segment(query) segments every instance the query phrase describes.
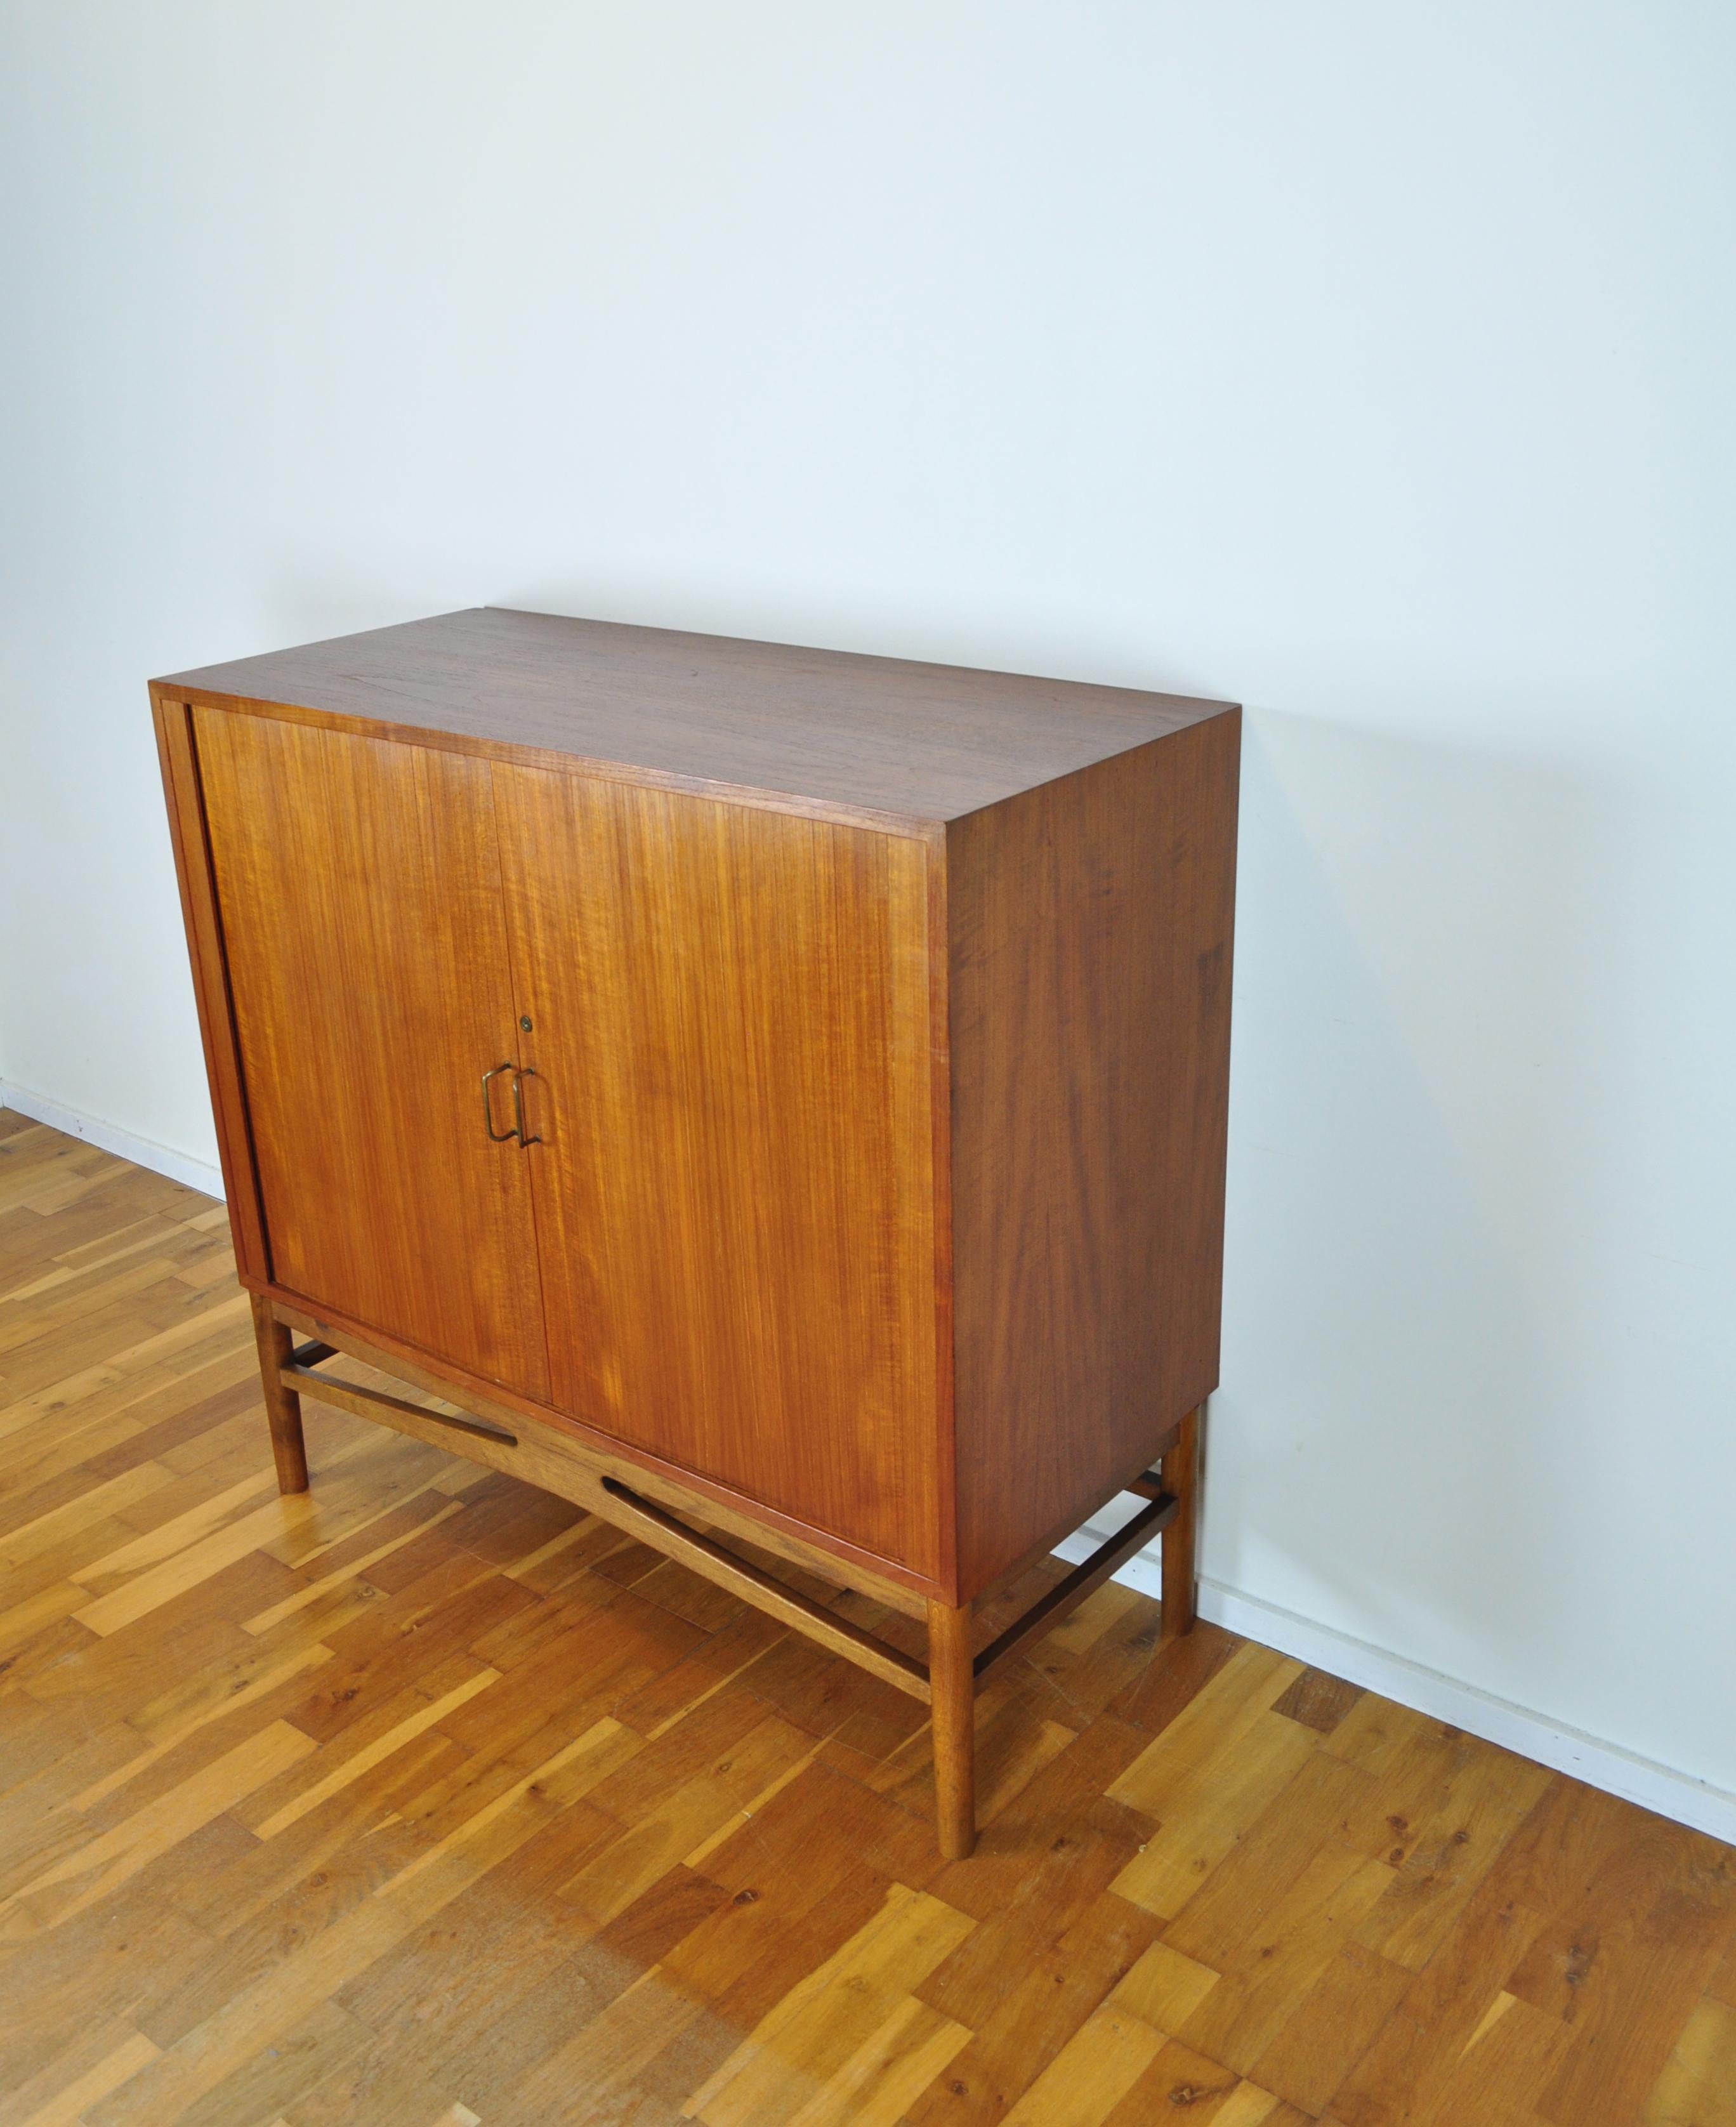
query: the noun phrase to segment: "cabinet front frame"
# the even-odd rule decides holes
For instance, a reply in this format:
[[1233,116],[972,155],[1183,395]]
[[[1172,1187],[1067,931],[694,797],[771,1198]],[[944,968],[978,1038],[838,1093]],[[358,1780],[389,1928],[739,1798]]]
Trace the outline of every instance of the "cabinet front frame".
[[233,1008],[193,732],[191,702],[163,695],[152,687],[153,709],[196,1006],[239,1275],[244,1286],[257,1292],[272,1289],[272,1269]]
[[[958,1599],[956,1481],[953,1446],[950,1202],[950,1082],[948,1043],[945,836],[937,822],[856,808],[793,803],[778,793],[747,791],[507,745],[494,747],[408,727],[338,716],[296,705],[253,703],[200,693],[167,693],[152,685],[153,706],[239,1281],[247,1291],[329,1324],[346,1341],[367,1343],[471,1397],[514,1409],[599,1453],[631,1464],[842,1566],[873,1595],[902,1609],[929,1599]],[[253,1139],[200,779],[192,711],[194,702],[212,709],[272,718],[584,776],[672,789],[912,839],[926,845],[934,1270],[933,1355],[937,1571],[926,1575],[627,1442],[342,1314],[280,1281],[274,1270]]]

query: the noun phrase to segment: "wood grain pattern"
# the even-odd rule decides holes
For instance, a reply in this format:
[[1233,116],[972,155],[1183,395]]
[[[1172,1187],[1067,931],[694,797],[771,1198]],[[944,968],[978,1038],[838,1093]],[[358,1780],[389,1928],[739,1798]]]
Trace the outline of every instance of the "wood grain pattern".
[[949,829],[947,845],[953,1128],[952,1180],[956,1433],[959,1472],[959,1590],[972,1595],[1033,1551],[1059,1538],[1147,1463],[1178,1419],[1203,1401],[1218,1379],[1239,718],[1230,713],[971,817]]
[[593,1425],[932,1579],[947,1568],[938,1509],[925,848],[908,839],[616,784],[497,766],[494,772],[526,1066],[532,1173],[546,1308],[552,1401]]
[[1171,1534],[1165,1539],[1161,1555],[1162,1631],[1166,1641],[1190,1632],[1195,1621],[1197,1599],[1197,1498],[1200,1479],[1200,1411],[1195,1408],[1184,1417],[1175,1444],[1164,1453],[1161,1466],[1163,1484],[1181,1507]]
[[[238,1233],[257,1308],[313,1311],[323,1343],[430,1367],[471,1420],[284,1363],[281,1331],[260,1313],[261,1367],[284,1485],[303,1483],[296,1390],[546,1482],[606,1519],[624,1515],[598,1443],[760,1518],[824,1574],[835,1556],[867,1562],[869,1588],[931,1597],[934,1787],[944,1850],[959,1858],[972,1840],[973,1615],[1184,1433],[1166,1561],[1169,1637],[1192,1622],[1193,1409],[1216,1379],[1237,723],[1223,705],[525,615],[459,614],[155,685],[196,968],[220,992],[207,1049],[227,1137],[249,1154],[267,1274],[239,1203]],[[671,1523],[654,1487],[639,1532],[906,1689],[930,1678]],[[984,1637],[997,1659],[1043,1636],[1157,1521],[1152,1509],[1022,1621]],[[123,1622],[131,1597],[97,1599],[104,1630]]]
[[[1736,2072],[1736,1852],[1367,1693],[1359,1695],[1210,1626],[1163,1645],[1154,1604],[1111,1584],[1002,1672],[978,1703],[982,1833],[968,1861],[936,1857],[923,1709],[547,1494],[306,1400],[312,1492],[280,1499],[262,1419],[249,1310],[235,1287],[221,1206],[0,1110],[0,2112],[31,2127],[674,2127],[685,2119],[763,2127],[1139,2127],[1171,2119],[1237,2127],[1722,2127]],[[836,1595],[837,1613],[922,1646],[922,1624]],[[1005,1599],[1021,1604],[1064,1569],[1051,1562]],[[77,1614],[114,1599],[106,1632]]]
[[977,1828],[975,1771],[976,1694],[972,1654],[972,1617],[970,1610],[932,1601],[929,1608],[928,1640],[939,1841],[941,1853],[950,1860],[963,1859],[974,1850]]
[[416,1346],[535,1395],[547,1386],[529,1177],[519,1144],[490,1142],[480,1108],[481,1073],[518,1054],[487,767],[461,758],[284,722],[198,708],[194,722],[234,1011],[276,1281],[313,1299],[339,1305]]
[[155,692],[174,699],[292,707],[312,719],[358,731],[376,724],[420,741],[702,792],[726,793],[757,804],[875,814],[910,832],[920,822],[946,822],[1222,711],[1223,704],[1126,689],[488,608],[460,612],[187,673],[153,683]]
[[288,1329],[274,1318],[267,1302],[258,1295],[252,1296],[252,1310],[259,1359],[263,1392],[281,1493],[305,1493],[310,1486],[299,1395],[283,1376],[291,1363],[291,1338]]
[[[334,1310],[310,1311],[311,1303],[272,1291],[273,1311],[304,1334],[337,1343],[381,1372],[482,1419],[486,1427],[517,1433],[518,1456],[537,1455],[537,1473],[526,1463],[524,1474],[566,1497],[572,1495],[556,1472],[576,1466],[591,1480],[608,1474],[684,1514],[694,1514],[792,1562],[871,1594],[874,1600],[918,1617],[926,1614],[920,1578],[896,1565],[778,1514],[764,1505],[587,1427],[548,1406],[476,1379],[378,1333],[365,1330]],[[494,1466],[514,1471],[518,1466],[503,1461]],[[518,1415],[536,1422],[518,1427]]]
[[[276,1248],[270,1287],[537,1402],[954,1604],[974,1601],[1134,1476],[1215,1377],[1237,722],[1220,704],[486,611],[434,620],[182,678],[192,712],[244,1076],[213,1068],[228,1135],[250,1142]],[[471,1080],[497,1064],[527,1144],[483,1145],[466,1112]]]
[[821,1646],[844,1656],[924,1703],[930,1698],[929,1675],[925,1665],[794,1592],[728,1548],[610,1480],[602,1487],[608,1498],[609,1518],[619,1521],[625,1508],[626,1526],[676,1560],[778,1619],[802,1631]]

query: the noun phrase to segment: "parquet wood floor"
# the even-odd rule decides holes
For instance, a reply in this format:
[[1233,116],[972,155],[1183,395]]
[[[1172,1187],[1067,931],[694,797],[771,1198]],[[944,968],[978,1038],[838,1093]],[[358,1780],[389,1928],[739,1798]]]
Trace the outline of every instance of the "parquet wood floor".
[[15,1114],[0,1113],[0,2116],[12,2127],[463,2127],[697,2121],[710,2127],[1119,2127],[1183,2119],[1217,2127],[1736,2127],[1736,1855],[1712,1841],[1209,1627],[1158,1655],[1152,1604],[1112,1584],[1056,1631],[982,1707],[986,1832],[972,1860],[944,1864],[933,1850],[920,1708],[561,1502],[309,1402],[312,1495],[278,1497],[221,1209]]

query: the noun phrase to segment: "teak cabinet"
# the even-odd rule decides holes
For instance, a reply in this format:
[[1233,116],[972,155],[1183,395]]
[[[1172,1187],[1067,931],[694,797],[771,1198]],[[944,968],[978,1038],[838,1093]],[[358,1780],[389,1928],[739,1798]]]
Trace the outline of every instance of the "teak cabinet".
[[[152,693],[240,1276],[253,1298],[267,1411],[284,1489],[306,1485],[298,1396],[305,1391],[545,1485],[625,1527],[932,1704],[941,1844],[970,1850],[974,1684],[1164,1528],[1166,1632],[1191,1622],[1197,1409],[1217,1380],[1238,713],[1227,704],[487,609],[419,622],[154,681]],[[984,1646],[972,1625],[982,1599],[1124,1488],[1146,1495],[1135,1522]],[[925,1663],[778,1580],[767,1552],[925,1621]],[[343,1354],[397,1376],[401,1396],[329,1370]]]

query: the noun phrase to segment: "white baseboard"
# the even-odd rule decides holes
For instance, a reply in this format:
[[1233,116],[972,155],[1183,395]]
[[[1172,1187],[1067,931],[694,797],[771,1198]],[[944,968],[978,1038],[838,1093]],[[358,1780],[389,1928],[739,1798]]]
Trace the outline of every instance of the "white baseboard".
[[225,1191],[220,1171],[216,1166],[69,1106],[8,1080],[0,1079],[0,1106],[11,1109],[221,1201]]
[[[1236,1633],[1619,1797],[1729,1843],[1736,1844],[1736,1797],[1674,1769],[1564,1726],[1421,1665],[1204,1576],[1198,1600],[1200,1617]],[[1114,1578],[1153,1597],[1161,1596],[1160,1551],[1156,1544],[1128,1561]],[[1057,1556],[1077,1564],[1111,1532],[1109,1528],[1087,1527],[1058,1547]]]

